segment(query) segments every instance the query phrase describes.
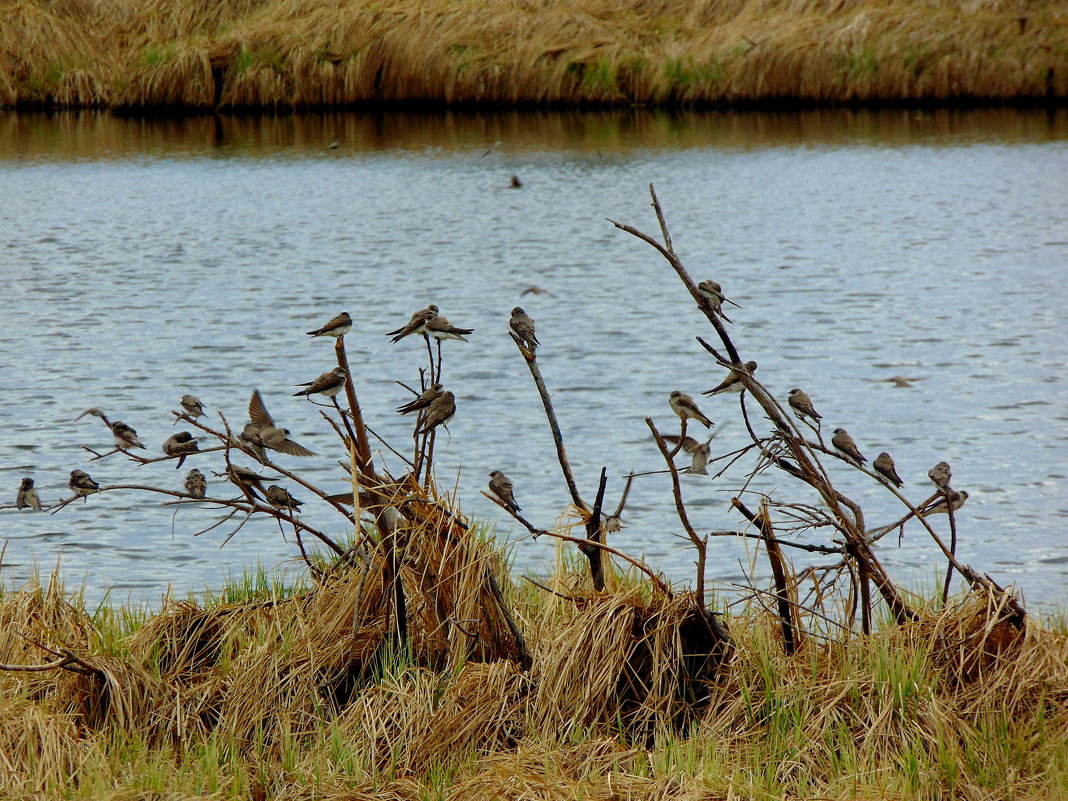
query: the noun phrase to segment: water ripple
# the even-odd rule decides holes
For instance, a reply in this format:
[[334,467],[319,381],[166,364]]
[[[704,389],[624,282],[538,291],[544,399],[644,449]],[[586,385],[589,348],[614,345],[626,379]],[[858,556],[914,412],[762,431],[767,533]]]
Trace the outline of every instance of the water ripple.
[[[911,496],[927,493],[926,469],[943,458],[952,462],[957,485],[975,490],[960,519],[962,556],[984,570],[999,566],[1034,598],[1061,598],[1068,543],[1063,539],[1068,345],[1061,316],[1068,305],[1061,234],[1068,225],[1068,146],[1038,126],[1035,141],[897,139],[879,145],[837,137],[816,148],[790,138],[740,146],[695,138],[684,147],[652,145],[598,159],[566,143],[526,140],[525,149],[480,160],[482,141],[322,155],[318,150],[199,152],[186,140],[139,147],[120,130],[125,158],[0,158],[0,186],[20,200],[3,208],[0,272],[9,288],[0,333],[5,392],[0,414],[0,484],[12,498],[21,475],[33,474],[45,499],[64,497],[70,469],[89,469],[100,482],[137,481],[177,487],[185,473],[165,464],[134,467],[110,459],[87,466],[80,444],[108,445],[99,421],[71,421],[84,407],[98,404],[138,429],[152,453],[175,430],[168,412],[189,391],[239,423],[253,386],[265,392],[270,410],[323,458],[299,465],[331,492],[346,488],[334,461],[334,437],[291,387],[333,366],[329,343],[309,342],[303,332],[345,308],[357,318],[350,351],[365,413],[392,442],[408,443],[410,421],[393,413],[426,357],[422,342],[389,343],[383,333],[433,301],[456,323],[477,329],[470,343],[446,343],[445,379],[458,392],[459,411],[437,453],[443,485],[458,479],[465,512],[500,521],[499,512],[478,494],[490,469],[505,468],[530,519],[549,525],[569,502],[537,397],[507,333],[508,310],[519,302],[538,321],[541,369],[552,392],[580,488],[591,495],[602,465],[609,465],[609,501],[618,497],[627,471],[663,468],[642,418],[675,429],[666,396],[675,387],[695,395],[723,375],[692,337],[707,332],[683,288],[655,253],[604,221],[606,216],[655,232],[644,186],[655,180],[680,254],[698,279],[714,276],[743,308],[731,310],[738,345],[777,395],[802,385],[831,426],[847,425],[863,451],[891,450]],[[61,557],[67,574],[99,599],[109,584],[140,599],[219,583],[245,565],[287,565],[295,553],[271,524],[250,524],[220,552],[223,531],[190,538],[214,519],[209,509],[165,510],[138,497],[108,494],[50,516],[0,510],[8,546],[2,575],[13,582]],[[617,545],[648,557],[676,579],[690,576],[692,558],[671,534],[680,530],[663,475],[636,482]],[[745,479],[740,464],[717,481],[687,480],[683,486],[700,531],[739,526],[728,497]],[[928,581],[933,550],[919,530],[907,525],[903,545],[884,548],[887,565],[903,580]],[[712,446],[721,454],[746,443],[735,397],[700,399],[722,430]],[[885,496],[847,471],[834,475],[877,521],[898,513]],[[738,583],[743,546],[724,537],[710,562],[716,580]],[[513,551],[520,569],[541,573],[553,564],[553,545],[524,539]],[[308,505],[308,522],[339,532],[331,510]],[[521,192],[495,192],[513,171],[524,174]],[[784,493],[779,477],[756,485]],[[535,283],[553,294],[520,296]]]

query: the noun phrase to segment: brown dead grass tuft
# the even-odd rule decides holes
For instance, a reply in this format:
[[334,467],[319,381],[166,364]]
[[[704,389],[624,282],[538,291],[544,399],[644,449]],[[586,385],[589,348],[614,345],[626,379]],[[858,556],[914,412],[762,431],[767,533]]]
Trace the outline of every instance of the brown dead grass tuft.
[[4,697],[0,701],[0,785],[6,797],[17,797],[21,794],[31,797],[44,792],[48,786],[61,786],[75,770],[82,760],[85,744],[79,736],[75,724],[69,716],[55,715],[30,700]]
[[[6,672],[0,685],[0,773],[15,798],[51,793],[76,797],[137,798],[179,781],[170,797],[260,799],[502,798],[507,799],[631,798],[688,801],[733,797],[951,797],[979,801],[1005,781],[1032,797],[1054,798],[1068,775],[1068,638],[1029,619],[1023,633],[1005,634],[1002,607],[988,595],[972,594],[947,611],[926,613],[918,622],[832,643],[810,636],[794,656],[784,654],[775,618],[758,608],[730,620],[734,649],[709,661],[686,594],[669,599],[616,579],[619,590],[563,598],[531,590],[514,613],[528,635],[534,666],[525,672],[514,659],[494,657],[493,637],[502,603],[483,587],[503,570],[491,547],[465,532],[423,519],[400,538],[413,648],[408,655],[391,651],[380,557],[330,572],[311,590],[290,598],[262,598],[205,608],[191,602],[169,603],[131,635],[91,626],[85,613],[66,601],[55,583],[0,597],[0,642],[9,660],[40,665],[44,657],[10,629],[48,645],[71,647],[97,674]],[[505,582],[501,594],[510,609],[515,589]],[[558,586],[580,583],[577,576],[560,576]],[[515,644],[498,631],[504,652]]]
[[140,664],[105,655],[94,655],[89,662],[100,672],[89,675],[62,673],[54,702],[56,709],[75,715],[81,724],[92,730],[112,730],[142,734],[158,726],[160,708],[167,703],[172,694],[168,686]]
[[703,625],[697,622],[691,595],[643,600],[637,588],[583,599],[572,616],[545,632],[539,647],[532,714],[538,728],[566,733],[606,725],[648,735],[659,729],[674,729],[690,717],[706,694],[705,685],[714,678],[717,660],[712,643]]
[[480,761],[474,768],[477,774],[459,784],[449,796],[450,801],[473,801],[490,798],[512,801],[569,801],[576,798],[610,801],[621,798],[663,801],[713,801],[725,797],[710,792],[696,777],[652,777],[637,775],[632,770],[644,762],[645,756],[642,751],[624,746],[613,738],[596,738],[572,745],[523,744],[514,753],[493,755]]
[[[95,638],[95,627],[85,610],[72,604],[59,581],[54,579],[44,586],[35,581],[19,592],[4,592],[0,597],[0,663],[38,665],[54,660],[55,656],[39,647],[52,648],[65,645],[79,652],[86,652]],[[55,691],[55,677],[47,673],[8,674],[0,673],[0,689],[6,684],[17,686],[27,697],[38,698],[51,697]]]
[[168,680],[185,683],[203,671],[211,668],[218,660],[222,646],[221,640],[228,625],[232,624],[226,609],[206,611],[190,601],[179,601],[169,603],[134,634],[129,644],[132,654],[146,664],[154,662],[161,675]]
[[511,750],[523,734],[526,725],[523,706],[531,681],[512,661],[500,661],[495,663],[468,664],[445,688],[422,735],[407,743],[406,767],[418,776],[436,765],[458,763],[473,750],[485,754]]

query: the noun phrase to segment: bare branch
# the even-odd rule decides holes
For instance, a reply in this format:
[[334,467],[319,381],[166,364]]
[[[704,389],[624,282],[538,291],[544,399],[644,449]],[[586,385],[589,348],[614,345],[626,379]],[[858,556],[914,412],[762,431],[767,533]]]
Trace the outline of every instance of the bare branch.
[[658,447],[668,466],[671,475],[673,492],[677,514],[687,534],[697,551],[697,565],[696,592],[701,610],[705,611],[705,571],[707,551],[707,540],[699,537],[690,522],[685,507],[682,497],[678,471],[664,440],[650,417],[644,417],[645,421],[652,433]]
[[566,453],[559,425],[550,397],[543,380],[537,362],[536,356],[524,347],[522,343],[514,334],[510,334],[518,347],[529,369],[542,401],[546,416],[550,426],[562,472],[574,505],[578,508],[589,511],[586,505],[580,497]]

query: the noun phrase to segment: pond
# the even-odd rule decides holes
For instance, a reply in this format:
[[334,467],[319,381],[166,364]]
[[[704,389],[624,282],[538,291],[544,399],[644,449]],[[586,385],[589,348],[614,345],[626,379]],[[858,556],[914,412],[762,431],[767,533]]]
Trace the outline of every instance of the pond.
[[[961,558],[1004,584],[1016,583],[1029,603],[1063,607],[1068,566],[1068,378],[1068,288],[1068,114],[1063,110],[726,112],[672,113],[636,109],[609,113],[357,114],[143,120],[100,114],[0,114],[0,271],[9,290],[0,325],[4,402],[0,408],[0,483],[12,502],[22,476],[32,474],[46,503],[66,496],[69,470],[86,469],[102,484],[134,482],[179,487],[185,473],[166,463],[138,467],[115,456],[90,464],[82,445],[106,449],[111,439],[95,417],[73,418],[92,405],[135,427],[153,455],[176,429],[169,412],[188,391],[241,426],[252,388],[260,389],[272,414],[319,457],[279,461],[341,492],[336,437],[293,387],[334,366],[331,345],[303,334],[345,309],[356,319],[347,341],[363,410],[374,430],[398,447],[411,440],[411,420],[395,413],[426,359],[422,342],[384,336],[429,302],[474,335],[445,345],[445,380],[459,408],[438,448],[437,481],[458,491],[463,512],[498,525],[518,570],[536,575],[553,569],[556,545],[531,538],[480,494],[492,469],[508,473],[528,520],[549,527],[569,503],[538,396],[507,331],[510,308],[521,304],[537,322],[539,356],[582,493],[592,499],[601,466],[609,467],[608,502],[615,505],[627,474],[664,468],[642,418],[650,414],[665,432],[678,429],[667,402],[671,389],[689,392],[718,424],[713,457],[747,443],[736,396],[701,397],[723,374],[694,338],[714,335],[665,261],[605,218],[656,232],[647,186],[654,182],[681,258],[697,280],[714,277],[740,306],[729,311],[738,349],[781,400],[795,386],[806,389],[829,430],[845,426],[868,458],[889,450],[913,500],[930,496],[927,468],[945,459],[970,500],[958,515]],[[4,581],[10,587],[59,563],[66,580],[96,598],[155,600],[170,587],[179,594],[214,586],[252,566],[295,565],[296,550],[270,521],[250,523],[220,551],[227,528],[192,537],[214,519],[208,510],[163,508],[153,496],[109,492],[51,515],[0,510]],[[665,475],[637,478],[614,547],[645,558],[676,581],[691,581],[693,553],[685,548]],[[730,505],[752,463],[743,462],[718,479],[684,476],[684,492],[699,531],[740,530],[744,522]],[[894,578],[911,588],[932,588],[942,559],[914,521],[878,550]],[[900,517],[899,504],[872,482],[832,459],[835,482],[864,505],[871,526]],[[721,537],[710,548],[709,576],[728,592],[755,554],[740,539]],[[813,500],[783,474],[755,484],[779,500]],[[308,503],[307,519],[341,536],[341,519]],[[398,475],[404,465],[387,454],[382,462]]]

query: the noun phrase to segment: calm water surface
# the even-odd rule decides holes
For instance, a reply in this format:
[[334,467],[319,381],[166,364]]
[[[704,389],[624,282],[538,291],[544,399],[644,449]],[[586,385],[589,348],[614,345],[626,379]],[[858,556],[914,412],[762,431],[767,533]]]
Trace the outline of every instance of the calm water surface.
[[[241,425],[251,388],[260,388],[272,413],[321,458],[281,460],[340,492],[335,440],[314,409],[290,396],[292,386],[334,366],[331,346],[302,334],[344,309],[358,319],[348,344],[364,411],[378,432],[397,444],[407,442],[410,422],[391,411],[408,396],[394,381],[415,382],[426,353],[418,341],[390,345],[383,334],[432,301],[458,325],[476,328],[470,343],[446,343],[445,378],[460,408],[439,450],[438,481],[457,485],[464,512],[497,521],[499,511],[479,494],[491,469],[505,469],[530,520],[550,526],[568,501],[536,392],[506,333],[509,309],[520,302],[538,322],[542,364],[582,491],[592,498],[601,465],[609,466],[609,501],[614,505],[626,473],[662,467],[642,418],[651,414],[665,430],[676,428],[666,397],[676,387],[695,396],[722,376],[693,338],[711,333],[664,261],[604,218],[655,231],[646,185],[656,183],[680,254],[696,278],[715,277],[743,308],[732,310],[736,343],[776,394],[804,386],[831,427],[846,426],[869,458],[889,449],[913,499],[928,496],[927,468],[945,458],[971,498],[959,516],[962,558],[1005,583],[1016,582],[1033,604],[1067,602],[1068,346],[1068,113],[867,111],[801,114],[650,114],[356,115],[139,121],[96,115],[0,114],[0,273],[8,290],[0,317],[0,488],[12,501],[21,476],[33,475],[46,502],[67,496],[68,471],[87,468],[100,482],[179,485],[185,473],[165,464],[139,467],[115,458],[89,464],[82,443],[105,449],[110,438],[96,419],[71,420],[91,404],[133,425],[153,451],[175,430],[169,412],[188,391]],[[145,599],[217,585],[250,565],[290,565],[295,554],[271,522],[250,523],[221,551],[222,531],[191,537],[213,519],[206,509],[162,509],[154,498],[112,492],[51,515],[0,510],[0,535],[6,543],[0,575],[10,587],[59,563],[69,584],[85,583],[91,598]],[[639,554],[680,581],[693,573],[663,475],[637,481],[615,546]],[[740,527],[728,501],[743,479],[741,466],[718,480],[686,476],[685,490],[695,524],[705,531]],[[934,584],[935,550],[914,522],[899,548],[887,538],[880,553],[896,578],[910,586]],[[864,504],[871,525],[899,515],[888,494],[833,462],[836,482]],[[502,521],[518,567],[537,574],[552,565],[555,548]],[[746,443],[734,396],[700,401],[719,425],[715,454]],[[752,554],[737,540],[722,538],[713,543],[709,574],[725,584],[738,581]],[[759,485],[781,499],[812,500],[781,476]],[[329,510],[308,505],[308,520],[340,535],[343,528]],[[894,375],[917,379],[906,389],[886,381]]]

